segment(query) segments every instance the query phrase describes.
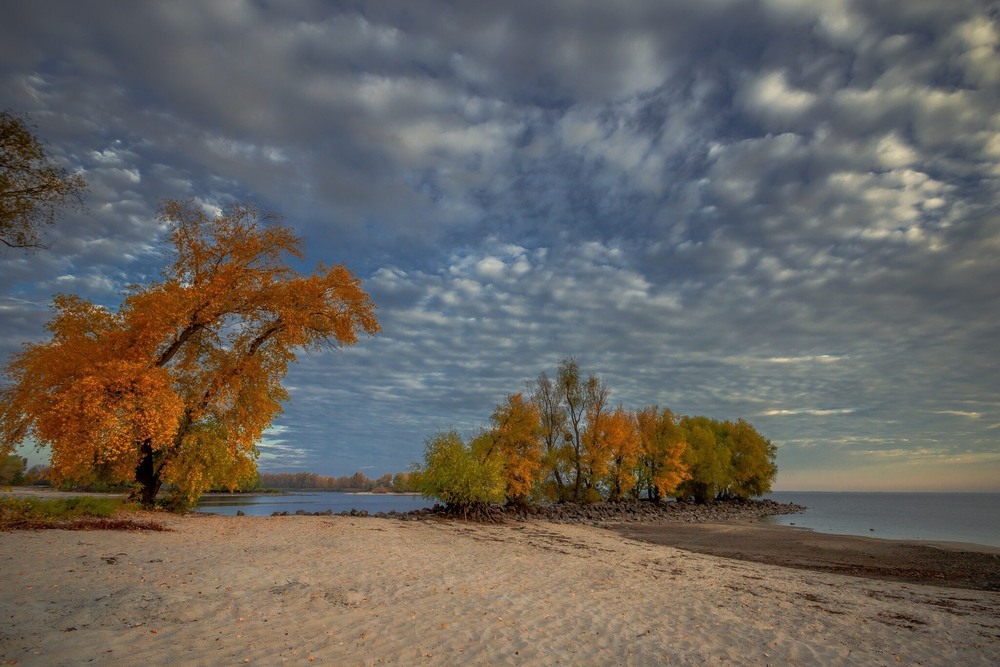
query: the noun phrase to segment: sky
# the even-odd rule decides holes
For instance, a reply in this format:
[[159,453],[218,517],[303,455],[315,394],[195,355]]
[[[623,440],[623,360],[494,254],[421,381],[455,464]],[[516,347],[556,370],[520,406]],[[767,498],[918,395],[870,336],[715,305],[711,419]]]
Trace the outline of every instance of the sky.
[[486,424],[497,403],[570,355],[611,387],[611,404],[668,406],[675,414],[747,419],[778,447],[777,490],[1000,491],[1000,11],[991,1],[769,0],[479,2],[258,0],[106,2],[36,0],[7,4],[0,28],[0,108],[28,114],[53,159],[89,183],[85,210],[66,212],[46,233],[49,251],[0,253],[0,355],[5,359],[27,341],[42,340],[53,294],[72,293],[115,308],[129,284],[155,279],[169,256],[157,210],[163,199],[194,200],[210,208],[241,202],[277,212],[303,238],[306,272],[320,262],[345,264],[362,279],[376,306],[383,333],[341,350],[301,355],[285,380],[291,399],[260,445],[260,470],[379,476],[420,462],[427,437],[452,426],[467,435]]

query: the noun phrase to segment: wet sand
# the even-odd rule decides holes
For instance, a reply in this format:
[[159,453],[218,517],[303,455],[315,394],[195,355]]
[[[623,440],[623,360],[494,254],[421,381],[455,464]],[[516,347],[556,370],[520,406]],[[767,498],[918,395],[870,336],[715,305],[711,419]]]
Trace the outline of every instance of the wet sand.
[[673,547],[691,552],[787,567],[888,580],[988,591],[1000,591],[1000,548],[953,542],[919,542],[818,533],[805,529],[747,521],[729,523],[701,524],[618,525],[612,528],[624,537]]

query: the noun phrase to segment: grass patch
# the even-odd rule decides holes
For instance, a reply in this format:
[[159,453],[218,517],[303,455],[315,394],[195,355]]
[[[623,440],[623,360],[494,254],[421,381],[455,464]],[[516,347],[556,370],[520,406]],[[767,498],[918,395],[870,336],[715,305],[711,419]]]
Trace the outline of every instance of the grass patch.
[[50,529],[91,530],[166,530],[162,524],[118,516],[121,512],[135,508],[121,499],[81,496],[68,498],[50,499],[28,498],[0,498],[0,531]]

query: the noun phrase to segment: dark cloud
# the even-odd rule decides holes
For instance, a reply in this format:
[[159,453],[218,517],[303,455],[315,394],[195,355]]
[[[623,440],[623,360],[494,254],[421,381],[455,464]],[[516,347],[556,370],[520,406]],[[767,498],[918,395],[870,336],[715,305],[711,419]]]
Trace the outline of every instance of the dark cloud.
[[60,162],[85,174],[91,189],[86,212],[69,216],[51,230],[52,252],[0,257],[4,352],[40,335],[52,293],[75,292],[112,306],[128,283],[154,278],[163,258],[163,227],[155,215],[160,198],[193,198],[211,207],[248,199],[280,212],[305,238],[308,261],[346,262],[362,276],[380,308],[384,334],[347,351],[304,357],[287,378],[293,400],[263,445],[262,466],[342,474],[367,466],[395,472],[420,457],[423,439],[439,427],[477,428],[502,396],[570,354],[605,379],[625,405],[667,404],[677,412],[748,417],[780,446],[781,484],[835,487],[875,478],[930,489],[933,469],[954,475],[953,489],[1000,479],[998,379],[1000,207],[1000,24],[987,2],[813,2],[802,0],[594,3],[383,3],[231,2],[216,3],[35,2],[11,8],[0,31],[0,106],[30,113]]

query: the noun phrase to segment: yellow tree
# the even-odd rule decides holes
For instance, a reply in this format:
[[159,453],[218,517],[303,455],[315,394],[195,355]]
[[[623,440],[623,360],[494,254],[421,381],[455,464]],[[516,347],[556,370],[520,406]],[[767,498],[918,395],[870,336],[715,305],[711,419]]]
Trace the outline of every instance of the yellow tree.
[[524,400],[522,393],[508,394],[491,416],[491,427],[489,433],[492,445],[489,454],[497,453],[502,457],[507,499],[511,502],[524,504],[529,500],[540,477],[544,450],[541,427],[541,417],[538,407],[531,402]]
[[370,298],[350,271],[343,266],[319,267],[311,274],[301,275],[288,264],[289,257],[301,258],[299,239],[272,214],[261,215],[253,206],[237,205],[214,217],[191,203],[167,202],[162,207],[162,219],[170,225],[174,259],[159,282],[134,288],[116,313],[70,295],[55,298],[50,341],[29,345],[8,364],[0,409],[0,451],[8,451],[29,436],[52,450],[52,480],[71,478],[99,466],[115,481],[135,481],[137,499],[151,505],[165,482],[180,502],[190,502],[211,485],[236,485],[255,472],[256,444],[288,396],[280,384],[297,350],[353,345],[361,332],[371,335],[380,331]]
[[661,410],[654,405],[636,411],[635,415],[640,444],[641,455],[639,469],[640,484],[645,487],[649,498],[657,501],[674,492],[682,482],[690,478],[688,467],[684,460],[684,456],[687,446],[683,431],[677,423],[671,411],[666,407]]
[[641,448],[638,426],[635,415],[619,405],[617,409],[605,416],[603,420],[604,437],[608,454],[608,471],[606,477],[606,483],[608,491],[608,500],[618,502],[637,485],[638,479],[636,474]]
[[13,248],[36,248],[44,246],[38,236],[38,228],[52,223],[57,210],[68,204],[79,204],[86,185],[82,177],[52,163],[42,144],[32,133],[24,119],[3,110],[0,114],[0,243]]

